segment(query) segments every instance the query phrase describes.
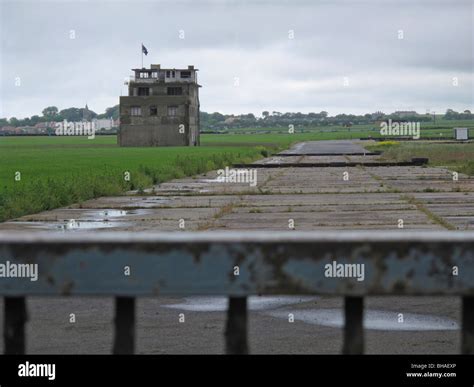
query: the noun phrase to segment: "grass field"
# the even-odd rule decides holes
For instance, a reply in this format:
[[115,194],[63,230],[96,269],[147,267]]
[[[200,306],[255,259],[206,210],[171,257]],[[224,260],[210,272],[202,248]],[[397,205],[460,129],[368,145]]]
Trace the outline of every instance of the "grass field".
[[[117,146],[115,136],[102,136],[91,140],[79,137],[10,137],[0,138],[0,221],[17,217],[26,214],[38,212],[105,195],[116,195],[128,190],[145,188],[157,183],[172,179],[196,174],[240,162],[250,162],[264,156],[266,149],[260,146],[225,146],[142,148],[121,148]],[[130,172],[130,181],[125,181],[125,172]],[[16,172],[20,172],[20,180],[15,180]]]
[[[141,190],[154,184],[168,180],[201,173],[236,163],[247,163],[288,147],[293,143],[311,140],[348,139],[372,136],[378,137],[377,131],[354,127],[350,130],[329,128],[323,131],[288,134],[269,133],[265,134],[206,134],[201,137],[202,147],[119,148],[116,144],[116,136],[98,136],[92,140],[82,137],[0,137],[0,221],[32,213],[55,208],[105,195],[119,195],[125,191],[134,189]],[[399,158],[422,152],[417,148],[405,148],[406,143],[401,146],[388,149],[387,157]],[[437,134],[452,135],[452,129],[423,129],[421,137],[433,137]],[[464,155],[469,159],[474,159],[472,149]],[[124,180],[125,172],[130,172],[130,181]],[[434,157],[444,153],[433,150]],[[14,180],[18,171],[21,180]],[[405,149],[403,154],[395,149]],[[473,166],[468,163],[466,170]]]
[[[437,117],[435,122],[420,122],[420,126],[425,136],[436,137],[440,135],[440,133],[444,136],[453,136],[453,127],[466,127],[474,130],[474,120],[445,120],[441,117]],[[295,126],[295,133],[304,132],[346,132],[355,136],[359,133],[363,132],[367,132],[366,135],[370,133],[373,136],[379,136],[380,127],[374,124],[364,124],[360,125],[355,125],[349,128],[336,125],[332,126],[319,126],[315,127],[307,126]],[[230,128],[226,130],[228,133],[237,134],[261,132],[278,133],[287,133],[289,128],[281,126],[280,127],[258,128]]]
[[376,151],[383,151],[383,158],[388,160],[403,161],[409,160],[414,157],[425,157],[429,158],[429,165],[436,166],[445,166],[454,171],[470,175],[474,175],[474,143],[447,144],[439,143],[417,142],[389,142],[365,147],[369,150]]

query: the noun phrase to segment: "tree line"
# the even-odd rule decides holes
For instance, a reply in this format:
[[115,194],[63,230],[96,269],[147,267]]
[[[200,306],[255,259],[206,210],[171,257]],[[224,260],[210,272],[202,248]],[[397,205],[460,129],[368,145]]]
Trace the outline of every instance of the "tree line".
[[[260,127],[264,128],[285,127],[289,125],[300,126],[308,126],[312,127],[334,125],[349,127],[353,125],[368,124],[372,124],[378,121],[386,121],[389,119],[400,122],[430,122],[439,118],[429,114],[417,114],[409,115],[385,114],[380,112],[374,113],[367,113],[363,115],[344,114],[340,114],[330,117],[326,111],[306,113],[299,112],[295,113],[291,112],[283,113],[275,111],[271,113],[267,111],[263,111],[260,118],[251,113],[238,115],[224,115],[220,113],[211,113],[201,112],[201,127],[205,130],[219,130],[233,128],[241,128]],[[449,108],[443,118],[451,120],[474,119],[474,115],[467,109],[461,114]]]
[[[283,113],[276,111],[263,111],[259,117],[251,113],[236,115],[228,114],[200,112],[200,122],[203,130],[219,130],[231,128],[268,127],[288,127],[288,125],[303,126],[323,126],[332,125],[349,126],[363,124],[369,124],[379,121],[386,120],[426,122],[431,122],[435,118],[429,114],[419,114],[400,117],[395,114],[367,113],[363,115],[341,114],[330,117],[326,111],[305,113],[297,112],[287,112]],[[86,114],[89,119],[98,118],[112,118],[116,121],[119,117],[119,104],[106,109],[104,113],[99,114],[89,109],[73,107],[61,110],[54,106],[43,108],[41,116],[37,115],[21,119],[14,117],[8,118],[0,118],[0,127],[9,125],[14,127],[25,126],[32,126],[42,122],[59,122],[65,120],[73,122],[82,120]],[[459,120],[474,119],[474,115],[468,110],[457,112],[448,108],[443,118],[447,120]]]
[[119,105],[115,105],[115,106],[107,108],[104,113],[99,114],[89,109],[72,107],[60,110],[55,106],[50,106],[43,109],[41,116],[37,115],[21,119],[12,116],[10,119],[4,118],[0,118],[0,127],[5,126],[12,126],[16,127],[23,126],[33,126],[42,122],[60,122],[64,120],[72,122],[81,121],[86,115],[89,119],[98,118],[112,118],[115,120],[119,118]]

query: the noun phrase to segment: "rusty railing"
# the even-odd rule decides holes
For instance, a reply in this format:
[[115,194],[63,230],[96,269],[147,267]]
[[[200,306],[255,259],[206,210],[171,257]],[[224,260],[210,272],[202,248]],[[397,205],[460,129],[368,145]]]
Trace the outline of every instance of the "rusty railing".
[[[135,344],[135,297],[166,295],[227,295],[229,299],[225,337],[227,353],[239,354],[248,353],[247,320],[247,296],[275,294],[323,294],[345,297],[345,320],[343,354],[361,354],[364,350],[363,309],[364,296],[403,295],[453,295],[462,297],[462,334],[461,353],[474,354],[474,233],[450,231],[408,232],[404,231],[356,232],[251,232],[149,233],[145,234],[129,233],[3,233],[0,237],[0,263],[37,264],[38,272],[37,281],[5,276],[0,279],[0,295],[4,297],[4,353],[25,353],[25,325],[27,318],[25,297],[40,295],[91,296],[115,296],[115,330],[113,348],[114,354],[133,353]],[[324,265],[335,261],[348,264],[364,264],[365,277],[362,282],[352,278],[329,278],[325,276]],[[131,275],[124,275],[124,267],[130,267]]]

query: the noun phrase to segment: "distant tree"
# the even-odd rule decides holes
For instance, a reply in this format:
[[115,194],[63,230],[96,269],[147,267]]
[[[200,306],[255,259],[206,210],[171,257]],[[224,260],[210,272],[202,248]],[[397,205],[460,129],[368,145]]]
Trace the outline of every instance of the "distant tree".
[[61,118],[71,122],[78,121],[82,120],[82,114],[81,109],[72,107],[70,108],[64,109],[59,112],[59,114]]
[[94,118],[97,118],[98,114],[93,111],[89,109],[88,109],[83,108],[79,109],[81,115],[81,119],[85,119],[84,118],[87,120]]
[[12,117],[9,119],[9,123],[10,125],[15,127],[20,126],[20,119],[19,121],[16,117]]
[[[64,109],[59,112],[59,116],[61,116],[61,118],[72,122],[76,121],[80,121],[82,120],[84,116],[85,110],[84,108],[76,108],[72,107],[70,108]],[[93,118],[97,117],[97,114],[91,110],[88,110],[88,113],[91,118]]]
[[34,125],[39,124],[37,123],[41,122],[41,120],[39,116],[37,115],[33,115],[30,119],[30,125]]
[[97,115],[97,118],[111,118],[115,120],[119,118],[120,114],[119,107],[119,105],[117,105],[110,107],[106,108],[105,113],[104,113]]
[[265,119],[269,116],[269,112],[267,111],[263,111],[262,113],[262,117]]
[[452,109],[447,109],[447,110],[444,117],[445,119],[450,120],[458,119],[460,114]]
[[58,108],[55,106],[50,106],[45,108],[44,108],[42,112],[43,116],[48,118],[52,118],[58,115]]
[[217,122],[223,121],[227,118],[225,116],[220,113],[216,112],[215,112],[210,115],[211,116],[211,120]]
[[117,120],[118,119],[120,115],[120,111],[119,110],[120,106],[119,105],[115,105],[115,106],[107,108],[105,112],[106,118],[110,118],[111,117],[115,120]]

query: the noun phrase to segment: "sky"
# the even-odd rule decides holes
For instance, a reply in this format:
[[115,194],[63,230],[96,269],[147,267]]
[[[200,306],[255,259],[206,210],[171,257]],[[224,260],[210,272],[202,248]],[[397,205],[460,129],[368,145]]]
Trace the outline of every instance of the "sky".
[[118,104],[119,96],[128,93],[123,80],[130,76],[132,68],[141,67],[141,42],[150,51],[144,58],[145,68],[154,62],[166,68],[182,68],[192,64],[199,69],[201,111],[229,114],[253,113],[260,116],[262,111],[297,112],[319,112],[357,114],[379,111],[389,113],[398,110],[444,113],[448,107],[458,111],[474,110],[473,0],[410,0],[216,1],[46,1],[0,0],[0,117],[25,117],[41,113],[44,107],[54,105],[60,109],[87,106],[99,114],[108,107]]

